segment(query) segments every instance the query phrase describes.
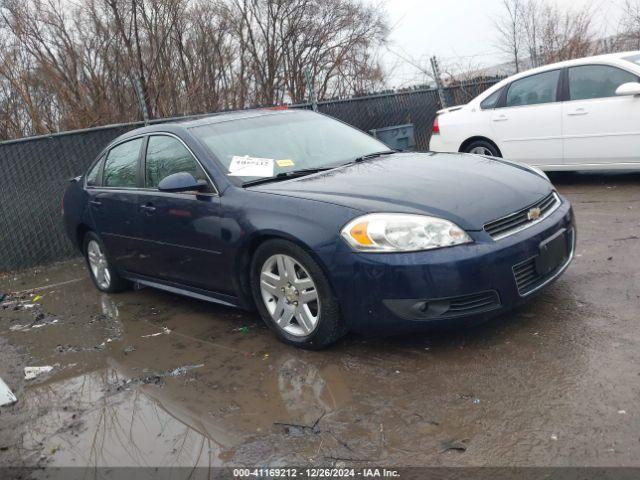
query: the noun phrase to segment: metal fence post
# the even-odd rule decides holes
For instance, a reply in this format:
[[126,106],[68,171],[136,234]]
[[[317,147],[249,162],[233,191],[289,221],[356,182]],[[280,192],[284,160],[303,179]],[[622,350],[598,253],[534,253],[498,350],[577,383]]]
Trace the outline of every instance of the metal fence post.
[[430,60],[438,93],[442,108],[446,108],[448,106],[445,97],[445,95],[441,80],[438,62],[436,56],[431,56]]

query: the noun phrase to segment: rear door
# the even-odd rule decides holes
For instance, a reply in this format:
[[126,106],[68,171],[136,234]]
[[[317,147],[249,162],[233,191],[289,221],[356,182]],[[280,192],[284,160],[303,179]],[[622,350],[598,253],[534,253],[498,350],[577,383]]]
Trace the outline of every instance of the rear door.
[[[222,253],[224,231],[221,227],[220,199],[213,183],[191,151],[178,137],[166,134],[157,134],[149,136],[144,165],[144,188],[140,193],[139,206],[142,218],[145,247],[143,258],[143,274],[170,282],[225,294],[233,294],[230,272],[222,270]],[[179,172],[190,172],[196,179],[208,181],[209,186],[206,192],[171,193],[158,191],[158,183],[167,176]]]
[[113,147],[107,152],[101,174],[95,178],[88,178],[87,189],[91,214],[98,233],[102,239],[109,255],[116,261],[119,269],[136,272],[136,264],[139,251],[139,240],[141,233],[141,227],[138,209],[139,160],[144,142],[143,136],[120,143]]
[[559,101],[559,89],[561,77],[561,70],[552,70],[516,80],[507,87],[506,96],[501,103],[501,107],[493,110],[491,120],[493,132],[504,158],[536,165],[562,164],[562,144],[561,129],[562,107]]
[[640,162],[640,98],[633,96],[616,96],[615,91],[621,84],[640,81],[636,75],[617,67],[606,65],[584,65],[567,68],[568,90],[568,99],[563,105],[563,135],[565,164],[602,164]]

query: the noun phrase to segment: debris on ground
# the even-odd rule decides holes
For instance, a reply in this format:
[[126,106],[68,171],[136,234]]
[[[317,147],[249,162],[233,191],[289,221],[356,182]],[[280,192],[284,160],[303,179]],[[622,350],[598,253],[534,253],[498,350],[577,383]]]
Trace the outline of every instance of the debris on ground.
[[17,324],[10,327],[10,331],[19,331],[23,332],[28,331],[33,329],[37,329],[59,323],[59,319],[51,315],[37,314],[35,319],[32,323],[27,325]]
[[124,348],[123,351],[126,354],[124,355],[131,353],[135,351],[137,349],[133,346],[131,345]]
[[441,449],[438,453],[444,453],[448,451],[452,451],[465,452],[467,449],[466,443],[468,442],[468,439],[463,439],[461,440],[449,440],[441,442]]
[[5,406],[9,406],[15,404],[17,401],[17,399],[13,393],[2,379],[0,377],[0,407]]
[[301,435],[307,433],[320,434],[321,432],[319,426],[320,421],[323,419],[327,412],[323,412],[315,421],[312,425],[308,425],[291,423],[279,422],[275,422],[274,425],[279,427],[283,427],[285,433],[291,435],[296,436]]
[[33,293],[26,293],[8,293],[0,294],[0,308],[7,310],[28,310],[37,306],[37,300],[43,298],[39,295],[34,297]]
[[47,373],[53,370],[54,366],[38,366],[34,367],[25,367],[24,370],[25,379],[30,380],[34,379],[43,373]]
[[161,335],[170,334],[171,332],[171,330],[166,327],[163,327],[163,331],[152,334],[144,335],[140,338],[147,338],[156,337]]
[[166,376],[176,377],[177,376],[181,376],[185,374],[190,370],[204,367],[204,364],[198,364],[196,365],[186,365],[188,366],[179,367],[167,373]]
[[104,390],[109,391],[113,390],[120,391],[132,386],[156,384],[154,385],[160,385],[165,377],[176,377],[185,375],[189,371],[195,369],[204,367],[204,364],[199,364],[195,365],[187,365],[170,370],[157,373],[153,373],[139,377],[123,380],[114,385],[110,385]]

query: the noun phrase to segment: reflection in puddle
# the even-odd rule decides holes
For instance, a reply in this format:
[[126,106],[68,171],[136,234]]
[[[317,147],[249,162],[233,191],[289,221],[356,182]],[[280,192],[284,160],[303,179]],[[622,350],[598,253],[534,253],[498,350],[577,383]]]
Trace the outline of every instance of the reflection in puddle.
[[[146,384],[142,381],[132,388],[124,388],[134,369],[111,360],[111,367],[53,383],[36,386],[28,391],[22,406],[32,412],[39,412],[40,416],[26,431],[23,441],[25,451],[42,451],[47,453],[49,466],[143,466],[166,467],[193,466],[210,467],[223,465],[228,453],[257,431],[267,433],[277,420],[312,424],[321,416],[331,411],[349,395],[341,386],[332,388],[316,367],[296,357],[287,357],[271,374],[272,380],[265,382],[266,392],[276,385],[278,396],[260,395],[251,397],[214,391],[204,398],[195,394],[196,384],[215,376],[215,369],[198,369],[197,377],[190,371],[183,376],[166,378],[157,384]],[[337,374],[328,368],[329,375]]]
[[27,450],[37,448],[41,441],[44,452],[51,453],[49,464],[53,466],[73,466],[77,465],[94,466],[213,466],[218,448],[211,440],[176,417],[161,404],[155,401],[140,390],[124,391],[111,395],[105,395],[104,390],[107,385],[119,382],[122,378],[114,370],[96,372],[32,390],[25,400],[25,406],[30,409],[44,409],[49,412],[36,421],[25,434],[24,445]]

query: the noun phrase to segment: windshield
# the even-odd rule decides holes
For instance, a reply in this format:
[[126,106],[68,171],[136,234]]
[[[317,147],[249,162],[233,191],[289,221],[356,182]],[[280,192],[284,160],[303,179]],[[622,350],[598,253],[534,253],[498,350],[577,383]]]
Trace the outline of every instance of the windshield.
[[203,143],[220,162],[230,178],[236,183],[240,183],[261,178],[270,178],[282,173],[311,169],[320,169],[334,167],[352,161],[356,158],[383,151],[391,151],[386,145],[358,130],[325,116],[310,112],[296,112],[294,113],[265,115],[242,119],[204,125],[191,128],[191,132]]

